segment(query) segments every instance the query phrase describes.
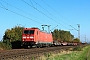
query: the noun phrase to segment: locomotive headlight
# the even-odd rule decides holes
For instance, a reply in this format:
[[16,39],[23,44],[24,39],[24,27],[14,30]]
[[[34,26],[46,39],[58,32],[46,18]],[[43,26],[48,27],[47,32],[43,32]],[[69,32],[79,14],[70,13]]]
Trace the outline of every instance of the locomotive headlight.
[[35,38],[32,36],[30,36],[30,38]]
[[28,36],[27,38],[29,38]]
[[27,37],[22,37],[25,38]]

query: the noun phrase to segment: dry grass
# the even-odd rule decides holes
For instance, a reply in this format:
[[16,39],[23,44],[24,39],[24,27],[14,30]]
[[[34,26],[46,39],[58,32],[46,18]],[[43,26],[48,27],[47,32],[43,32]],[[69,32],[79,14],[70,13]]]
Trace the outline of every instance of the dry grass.
[[49,60],[49,58],[52,58],[56,56],[60,56],[65,54],[69,54],[73,52],[74,51],[69,51],[68,49],[67,51],[61,50],[63,51],[59,51],[61,52],[56,54],[51,53],[51,56],[47,57],[44,55],[38,58],[37,60]]

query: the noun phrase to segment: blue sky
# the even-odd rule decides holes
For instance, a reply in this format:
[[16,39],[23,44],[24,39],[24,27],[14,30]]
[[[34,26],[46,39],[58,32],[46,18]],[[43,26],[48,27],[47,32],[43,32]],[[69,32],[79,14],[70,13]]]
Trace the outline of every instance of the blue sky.
[[[56,28],[56,29],[60,29],[69,31],[76,37],[78,37],[78,31],[74,30],[70,30],[73,29],[78,29],[77,23],[78,24],[80,24],[80,33],[81,41],[84,42],[85,40],[85,36],[86,34],[86,38],[89,43],[90,39],[90,30],[89,25],[90,21],[89,23],[90,19],[90,0],[0,0],[0,28],[1,26],[0,33],[0,40],[1,40],[4,34],[4,33],[6,30],[7,29],[13,28],[14,26],[18,25],[26,27],[37,27],[41,29],[42,29],[41,26],[43,24],[51,25],[50,29],[51,27],[51,29],[55,27]],[[45,29],[47,30],[46,26]],[[72,27],[69,26],[71,25]],[[56,27],[54,26],[58,26]],[[75,28],[72,28],[73,27]]]

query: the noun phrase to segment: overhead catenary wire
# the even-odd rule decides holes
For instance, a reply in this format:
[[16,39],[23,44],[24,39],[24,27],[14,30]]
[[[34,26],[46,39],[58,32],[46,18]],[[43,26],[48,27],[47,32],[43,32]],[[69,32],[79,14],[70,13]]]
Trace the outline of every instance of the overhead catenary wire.
[[64,18],[70,22],[70,21],[63,16],[54,9],[48,4],[43,0],[42,1],[49,7],[59,15]]
[[[48,4],[43,0],[42,1],[55,12],[66,20],[70,22],[72,21],[70,21],[59,13]],[[71,27],[75,29],[76,30],[71,24],[71,26],[69,25]],[[67,24],[66,22],[65,24]]]
[[30,1],[32,5],[33,6],[34,6],[31,0]]
[[7,7],[6,9],[3,4],[0,2],[0,3],[4,9],[5,8],[7,11]]
[[73,28],[74,28],[74,30],[78,31],[78,30],[71,25],[69,25]]
[[35,7],[31,5],[27,2],[23,0],[22,0],[24,3],[30,6],[36,10],[44,15],[55,22],[61,25],[67,29],[67,28],[58,22],[56,21],[55,20],[44,13],[40,11],[40,10]]
[[[54,17],[58,20],[61,21],[60,19],[59,19],[47,10],[39,4],[34,0],[33,0],[36,4],[49,14]],[[68,24],[62,21],[64,23],[68,25]],[[59,24],[61,25],[60,22]],[[64,27],[66,28],[65,25]]]
[[[14,6],[2,0],[0,1],[2,1],[10,6],[11,6],[25,13],[28,13],[26,14],[33,16],[31,14],[22,10],[21,9]],[[68,28],[62,25],[62,24],[56,21],[55,20],[44,13],[42,11],[43,14],[52,20],[61,25],[65,28],[67,29]],[[17,14],[22,16],[26,18],[29,18],[25,16],[18,13]],[[32,6],[32,7],[37,9],[38,8],[34,7],[33,3]],[[52,14],[47,11],[51,16]],[[31,0],[29,1],[32,3]],[[6,9],[5,6],[4,8]],[[43,9],[45,10],[44,7]],[[39,11],[40,11],[40,10],[39,9]],[[13,10],[13,12],[14,12],[14,11]],[[39,17],[39,19],[40,19],[40,18]],[[32,18],[32,20],[33,20],[33,19]],[[42,18],[42,20],[43,20],[43,19]],[[36,20],[35,19],[35,21],[36,21]]]
[[21,8],[18,8],[2,0],[1,1],[3,2],[14,8],[15,8],[20,11],[22,11],[22,12],[34,17],[43,21],[45,21],[45,20],[33,15],[28,12],[25,11],[20,9]]
[[48,12],[48,11],[35,1],[33,0],[35,4],[36,4],[40,7],[51,15],[52,15],[52,14]]
[[[54,17],[58,20],[61,21],[60,19],[59,19],[47,10],[35,1],[33,0],[36,4],[49,14]],[[68,24],[62,21],[64,23],[68,25]]]
[[[45,20],[35,16],[23,10],[21,10],[21,9],[14,6],[2,0],[1,1],[3,2],[14,8],[16,8],[16,9],[21,11],[29,15],[39,19],[42,21],[46,21]],[[30,2],[32,3],[31,0]],[[32,4],[32,6],[33,6],[33,5]],[[42,22],[42,24],[43,24],[43,23]],[[51,22],[51,24],[52,24],[52,23]]]
[[[2,0],[0,1],[2,1],[10,6],[11,6],[21,11],[30,15],[31,17],[32,15],[31,14],[22,10],[21,9],[14,6]],[[42,19],[41,19],[41,20],[45,21]],[[32,3],[31,0],[30,2]],[[35,8],[34,5],[33,7]],[[35,17],[35,16],[34,15],[34,17]],[[40,19],[40,18],[39,17],[39,19]],[[57,23],[58,23],[58,22],[57,21]],[[59,22],[59,24],[60,24],[60,23]],[[65,28],[66,28],[66,27],[65,26]]]
[[[32,4],[31,0],[30,0],[30,1],[32,5],[33,7],[37,9],[33,4],[33,2]],[[37,3],[33,0],[32,1],[34,1],[37,5]],[[50,23],[52,24],[51,21]],[[29,3],[29,5],[30,5],[30,4]],[[43,14],[43,13],[42,12],[42,14]]]
[[8,9],[4,7],[0,6],[0,8],[4,9],[8,11],[18,15],[28,19],[38,23],[41,24],[43,24],[37,21],[27,17],[18,13]]
[[48,16],[44,13],[40,11],[40,10],[26,2],[27,1],[22,0],[24,3],[30,6],[36,10],[44,15],[49,18],[52,19],[52,18]]

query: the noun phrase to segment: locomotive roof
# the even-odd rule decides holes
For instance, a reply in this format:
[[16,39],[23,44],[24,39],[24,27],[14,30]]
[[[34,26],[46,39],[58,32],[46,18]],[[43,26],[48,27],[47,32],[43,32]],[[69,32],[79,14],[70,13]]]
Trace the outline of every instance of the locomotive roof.
[[40,29],[36,27],[33,27],[29,28],[23,28],[27,30],[30,29],[38,29],[42,32],[44,32],[48,33],[48,32],[44,30],[40,30]]
[[40,29],[36,27],[31,27],[33,28],[23,28],[26,29]]

